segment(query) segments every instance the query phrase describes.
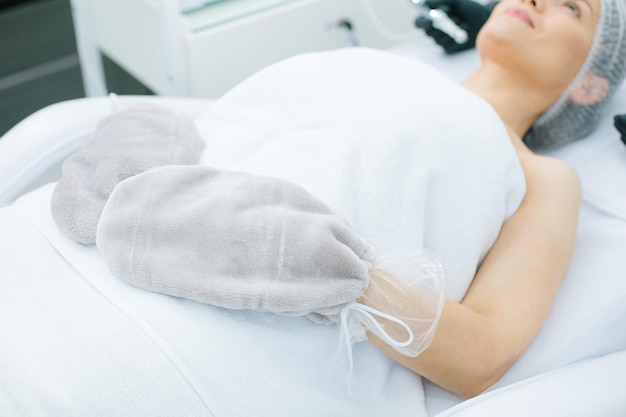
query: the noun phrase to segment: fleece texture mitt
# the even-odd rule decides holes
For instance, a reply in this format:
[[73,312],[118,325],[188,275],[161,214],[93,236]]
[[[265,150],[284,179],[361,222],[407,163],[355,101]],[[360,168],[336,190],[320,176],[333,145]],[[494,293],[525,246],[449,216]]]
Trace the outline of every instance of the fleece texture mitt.
[[93,138],[87,145],[64,161],[62,168],[62,176],[53,193],[51,200],[51,209],[54,220],[61,229],[72,238],[80,243],[91,244],[95,243],[97,225],[103,208],[110,194],[120,181],[156,166],[171,164],[196,164],[202,151],[202,142],[193,122],[162,106],[139,104],[115,113],[103,119],[97,127]]
[[135,287],[232,309],[246,309],[292,315],[305,315],[314,321],[328,323],[336,321],[343,306],[362,295],[369,282],[369,271],[375,259],[374,249],[322,202],[302,187],[281,179],[213,169],[205,166],[165,166],[150,170],[123,181],[112,193],[103,211],[97,234],[97,247],[115,273]]

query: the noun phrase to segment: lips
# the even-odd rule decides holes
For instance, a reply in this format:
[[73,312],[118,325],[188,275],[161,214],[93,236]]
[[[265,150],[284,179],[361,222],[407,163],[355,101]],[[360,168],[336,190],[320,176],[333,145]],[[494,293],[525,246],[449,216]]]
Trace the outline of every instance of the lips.
[[529,14],[525,9],[518,7],[511,7],[505,11],[505,14],[515,17],[521,20],[532,28],[534,28],[534,23],[531,18]]

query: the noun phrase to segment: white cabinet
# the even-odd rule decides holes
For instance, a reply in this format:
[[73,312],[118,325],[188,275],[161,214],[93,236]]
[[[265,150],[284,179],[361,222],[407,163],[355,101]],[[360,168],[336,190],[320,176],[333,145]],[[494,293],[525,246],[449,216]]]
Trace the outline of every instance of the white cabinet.
[[[420,36],[412,25],[417,12],[408,0],[226,0],[210,3],[198,9],[183,14],[178,0],[73,0],[76,24],[83,26],[83,37],[92,42],[91,48],[100,50],[157,94],[204,97],[217,97],[249,75],[269,64],[299,53],[343,47],[355,42],[362,46],[385,48],[398,41]],[[85,58],[84,68],[93,68],[94,54],[87,44],[81,51],[85,57],[91,56],[91,65]],[[95,69],[91,76],[86,76],[95,84],[101,83],[100,76]],[[91,88],[93,92],[104,88]]]

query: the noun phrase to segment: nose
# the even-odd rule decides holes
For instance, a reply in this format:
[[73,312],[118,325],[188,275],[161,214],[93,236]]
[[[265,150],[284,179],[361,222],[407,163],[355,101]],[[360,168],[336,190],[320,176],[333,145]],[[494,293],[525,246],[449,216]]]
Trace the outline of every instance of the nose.
[[544,6],[544,0],[522,0],[523,3],[526,3],[530,5],[537,11],[542,11]]

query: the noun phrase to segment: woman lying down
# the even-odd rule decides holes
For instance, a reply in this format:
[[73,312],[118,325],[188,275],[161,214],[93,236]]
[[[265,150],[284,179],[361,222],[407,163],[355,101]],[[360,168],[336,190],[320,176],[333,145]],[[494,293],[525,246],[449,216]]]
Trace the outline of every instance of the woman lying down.
[[462,397],[474,397],[495,383],[531,343],[546,318],[572,256],[581,192],[575,172],[562,162],[533,154],[532,148],[556,145],[584,136],[592,130],[605,103],[624,77],[626,6],[623,0],[502,0],[476,40],[482,65],[458,86],[423,63],[368,49],[350,49],[298,56],[265,69],[230,91],[196,121],[204,149],[193,127],[163,110],[151,108],[127,109],[103,121],[93,142],[66,161],[63,178],[52,195],[52,217],[76,241],[96,244],[99,252],[85,248],[104,274],[111,274],[147,292],[107,279],[156,334],[187,382],[169,391],[182,392],[191,388],[213,415],[426,415],[420,375]]

